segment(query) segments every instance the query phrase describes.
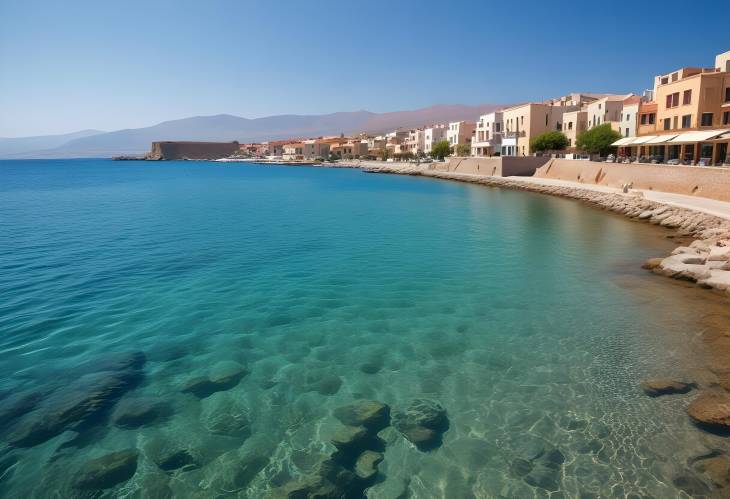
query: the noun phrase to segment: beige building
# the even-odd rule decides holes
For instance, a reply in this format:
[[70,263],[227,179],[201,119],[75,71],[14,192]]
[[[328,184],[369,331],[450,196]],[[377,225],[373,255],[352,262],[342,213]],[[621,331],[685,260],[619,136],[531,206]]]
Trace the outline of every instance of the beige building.
[[590,129],[603,124],[610,124],[615,131],[619,131],[622,111],[623,113],[623,101],[631,95],[609,95],[596,100],[586,105],[585,109],[587,114],[587,128]]
[[283,152],[282,157],[286,160],[300,160],[304,159],[303,152],[304,148],[304,144],[301,142],[295,142],[291,143],[288,143],[283,146]]
[[325,159],[329,157],[330,149],[330,144],[317,139],[311,139],[303,142],[302,153],[303,157],[308,160],[321,158]]
[[730,164],[730,57],[730,52],[726,52],[715,57],[716,66],[711,68],[685,67],[667,74],[656,76],[654,80],[654,102],[641,104],[637,138],[632,139],[621,139],[615,143],[624,154],[637,157],[642,161],[711,165]]
[[447,131],[447,139],[451,147],[454,148],[454,154],[456,154],[456,147],[459,145],[465,145],[470,146],[475,132],[476,126],[476,122],[461,121],[449,123]]
[[565,104],[558,105],[547,103],[529,103],[516,106],[503,110],[504,134],[502,140],[502,155],[513,156],[526,156],[531,155],[530,142],[532,138],[548,131],[563,131],[564,113],[580,110],[580,105],[572,101],[565,101]]
[[562,125],[562,131],[568,139],[568,148],[571,149],[575,148],[576,142],[579,135],[587,130],[587,112],[584,110],[574,110],[570,111],[563,112]]
[[408,140],[408,146],[409,150],[412,154],[417,155],[425,152],[425,133],[424,129],[414,129],[410,130]]

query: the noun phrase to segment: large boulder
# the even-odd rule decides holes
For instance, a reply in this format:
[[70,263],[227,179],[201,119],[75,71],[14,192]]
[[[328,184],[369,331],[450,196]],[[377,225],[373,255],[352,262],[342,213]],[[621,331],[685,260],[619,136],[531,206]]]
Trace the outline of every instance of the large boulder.
[[383,454],[379,452],[369,450],[365,450],[356,460],[354,468],[355,474],[362,480],[368,481],[374,478],[378,471],[378,465],[383,459]]
[[390,424],[390,410],[389,406],[380,402],[372,400],[364,400],[336,408],[333,412],[334,417],[345,425],[354,426],[362,426],[376,432],[386,427]]
[[9,437],[11,445],[19,447],[30,447],[44,442],[77,425],[99,423],[122,395],[137,385],[143,377],[141,371],[135,370],[105,371],[85,375],[53,393],[40,404],[38,408],[20,421]]
[[79,471],[78,476],[74,484],[76,488],[83,489],[107,489],[130,479],[135,473],[137,468],[138,452],[130,449],[111,453],[99,458],[87,462]]
[[709,392],[707,393],[702,393],[691,402],[688,408],[688,412],[691,418],[697,423],[710,429],[726,431],[730,431],[730,394],[722,393]]
[[228,361],[223,361],[216,364],[211,370],[208,376],[200,376],[189,379],[182,385],[181,390],[184,393],[190,393],[200,398],[206,398],[217,392],[229,390],[239,384],[242,378],[248,374],[248,370],[243,366],[234,362]]
[[687,393],[697,386],[693,383],[689,383],[667,379],[650,379],[642,382],[641,387],[645,394],[654,397],[671,394],[683,394]]
[[442,435],[450,428],[446,410],[437,402],[424,399],[419,399],[414,401],[403,411],[397,412],[393,418],[393,424],[400,433],[420,450],[427,451],[440,447],[442,440]]
[[113,424],[121,428],[132,429],[138,428],[155,422],[165,416],[169,410],[166,404],[156,399],[145,397],[123,398],[116,406],[112,416],[112,420]]

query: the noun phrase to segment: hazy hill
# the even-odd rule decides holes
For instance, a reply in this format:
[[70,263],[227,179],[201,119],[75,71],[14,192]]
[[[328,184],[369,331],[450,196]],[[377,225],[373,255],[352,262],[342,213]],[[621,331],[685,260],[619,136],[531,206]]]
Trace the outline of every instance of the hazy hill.
[[[22,150],[17,145],[12,153],[0,149],[0,157],[105,157],[124,154],[141,154],[149,150],[152,141],[167,140],[231,141],[248,142],[267,140],[363,132],[384,132],[400,127],[413,127],[440,122],[460,120],[476,120],[478,116],[503,106],[486,104],[475,106],[453,105],[439,105],[416,110],[381,113],[374,113],[366,111],[343,112],[321,115],[281,115],[254,119],[250,119],[229,115],[201,116],[163,122],[153,126],[102,133],[71,136],[65,140],[39,147],[31,147],[34,143],[28,137],[28,147]],[[19,141],[24,139],[3,139]]]
[[38,136],[14,138],[0,138],[0,157],[9,157],[18,154],[22,154],[31,151],[38,151],[48,149],[56,148],[75,139],[106,133],[98,130],[83,130],[81,131],[65,134]]

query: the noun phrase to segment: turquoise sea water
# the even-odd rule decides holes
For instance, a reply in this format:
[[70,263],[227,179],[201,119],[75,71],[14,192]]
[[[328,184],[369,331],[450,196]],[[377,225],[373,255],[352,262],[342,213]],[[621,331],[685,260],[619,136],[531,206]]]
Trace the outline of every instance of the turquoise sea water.
[[[659,230],[557,198],[423,178],[367,174],[356,170],[182,162],[146,163],[96,160],[0,161],[0,416],[4,441],[0,453],[0,495],[8,497],[71,497],[84,495],[75,484],[86,462],[114,451],[134,449],[140,453],[133,477],[104,491],[104,497],[258,497],[309,472],[317,454],[333,451],[328,439],[339,424],[330,411],[361,398],[380,400],[397,412],[418,397],[440,402],[451,422],[440,447],[427,453],[416,449],[391,427],[381,433],[387,444],[377,483],[366,491],[369,497],[681,497],[682,477],[709,483],[688,464],[692,457],[724,442],[695,429],[684,412],[691,395],[649,399],[637,385],[647,377],[695,377],[702,348],[691,340],[702,308],[687,299],[688,291],[638,269],[644,258],[666,254],[673,246]],[[248,373],[238,382],[203,398],[181,390],[191,379],[243,365]],[[115,411],[129,399],[165,404],[165,410],[135,429],[114,425]],[[86,423],[58,427],[57,407],[104,385]],[[133,351],[145,357],[133,367],[136,378],[107,386],[93,372]],[[186,449],[196,462],[189,470],[162,471],[158,462],[169,449]],[[518,465],[556,448],[564,459],[535,478]],[[242,473],[240,463],[253,453],[263,459],[253,471]]]

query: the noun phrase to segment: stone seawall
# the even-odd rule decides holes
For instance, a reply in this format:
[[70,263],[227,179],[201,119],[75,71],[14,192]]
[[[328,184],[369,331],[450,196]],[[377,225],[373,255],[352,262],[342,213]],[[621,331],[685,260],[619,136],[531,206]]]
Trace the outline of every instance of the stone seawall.
[[185,159],[208,160],[226,158],[239,151],[239,143],[235,141],[233,142],[203,142],[181,141],[161,141],[152,143],[151,150],[144,159],[153,160],[178,160]]
[[531,156],[527,157],[485,157],[463,158],[462,157],[450,158],[447,163],[433,163],[435,169],[451,172],[484,175],[505,177],[503,176],[532,176],[538,168],[546,164],[550,159],[546,157],[540,157]]
[[723,201],[730,201],[730,170],[716,167],[699,167],[641,164],[622,164],[560,159],[553,159],[537,170],[534,177],[555,179],[581,183],[601,185],[620,189],[625,184],[633,184],[633,188],[696,196]]

